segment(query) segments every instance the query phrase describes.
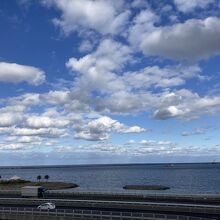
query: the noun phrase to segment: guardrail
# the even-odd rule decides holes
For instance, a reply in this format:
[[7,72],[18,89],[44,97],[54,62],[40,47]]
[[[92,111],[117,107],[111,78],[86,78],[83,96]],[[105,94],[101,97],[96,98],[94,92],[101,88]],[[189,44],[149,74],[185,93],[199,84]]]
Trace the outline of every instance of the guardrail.
[[169,192],[160,192],[141,190],[108,190],[99,190],[101,191],[91,190],[93,189],[86,191],[88,190],[78,189],[77,188],[70,191],[70,189],[58,190],[49,190],[49,193],[66,194],[72,194],[99,195],[121,195],[145,196],[157,196],[162,197],[160,196],[169,197],[183,197],[185,198],[194,197],[198,198],[203,197],[211,197],[220,198],[220,192],[216,192],[215,194],[187,194],[179,193],[181,194]]
[[[187,201],[195,203],[205,203],[220,204],[220,193],[212,194],[186,194],[164,193],[156,193],[150,192],[152,193],[147,193],[144,191],[125,191],[121,190],[109,191],[85,191],[77,190],[77,189],[73,191],[67,191],[63,190],[61,191],[57,190],[47,191],[45,194],[45,198],[80,198],[93,199],[93,198],[97,199],[97,198],[101,199],[101,198],[105,199],[109,198],[112,199],[123,200],[127,199],[132,200],[144,200],[149,199],[147,200],[164,201]],[[9,197],[21,197],[21,191],[19,190],[0,190],[0,196]]]
[[85,200],[51,199],[41,199],[19,198],[0,198],[1,204],[16,205],[20,204],[27,205],[32,205],[36,206],[42,203],[49,202],[54,202],[57,206],[70,207],[88,208],[93,207],[105,209],[107,208],[116,209],[139,210],[143,210],[155,212],[158,211],[164,211],[184,213],[192,213],[203,214],[216,215],[220,215],[220,205],[214,205],[192,204],[167,203],[159,202],[148,202],[118,201],[114,201],[92,200]]
[[[192,198],[190,197],[197,198],[201,198],[205,197],[210,198],[220,198],[220,192],[218,192],[210,194],[190,194],[166,192],[158,192],[142,190],[117,190],[119,189],[111,190],[102,190],[98,191],[90,189],[89,191],[77,188],[70,191],[70,189],[58,190],[49,190],[48,192],[52,194],[61,194],[90,195],[111,195],[115,196],[119,195],[126,196],[126,195],[133,196],[147,196],[158,197],[170,197]],[[0,194],[20,194],[21,192],[20,188],[16,190],[0,190]]]
[[108,192],[99,192],[91,191],[93,192],[79,191],[70,192],[60,191],[49,191],[45,193],[45,198],[77,198],[75,197],[82,198],[112,198],[120,200],[128,199],[131,200],[144,200],[146,199],[158,201],[160,200],[181,201],[190,201],[196,203],[200,202],[203,203],[208,203],[206,202],[215,203],[219,203],[220,205],[220,194],[197,194],[191,195],[183,194],[153,193],[143,193],[143,191],[139,192]]
[[130,219],[137,220],[154,220],[152,219],[159,220],[164,220],[162,219],[171,220],[204,220],[217,219],[215,218],[208,218],[196,217],[179,215],[163,214],[151,213],[129,212],[109,211],[87,210],[82,210],[62,209],[48,210],[46,211],[40,210],[33,208],[8,208],[0,207],[0,213],[4,213],[12,215],[21,215],[42,216],[64,217],[70,217],[74,219],[81,219],[85,220],[98,219],[107,219],[111,220],[115,219],[122,220],[126,220]]

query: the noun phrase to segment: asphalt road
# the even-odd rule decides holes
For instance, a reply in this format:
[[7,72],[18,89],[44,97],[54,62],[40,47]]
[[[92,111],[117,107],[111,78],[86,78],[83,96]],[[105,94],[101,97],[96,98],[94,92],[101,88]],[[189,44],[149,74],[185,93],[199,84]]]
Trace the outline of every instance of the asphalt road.
[[[100,200],[102,201],[93,200],[95,201],[89,200],[74,200],[70,199],[72,200],[66,200],[64,201],[67,202],[74,202],[76,205],[67,206],[63,205],[56,205],[56,207],[57,211],[61,210],[65,210],[68,212],[70,212],[74,210],[83,210],[104,211],[118,212],[135,213],[149,213],[166,214],[183,215],[201,217],[206,217],[212,219],[220,219],[220,215],[207,214],[201,213],[187,213],[164,211],[158,211],[156,212],[151,210],[135,209],[130,209],[116,208],[118,209],[112,208],[98,208],[93,205],[92,204],[102,203],[122,204],[126,205],[127,204],[138,205],[136,204],[143,205],[154,205],[152,206],[159,205],[175,206],[176,205],[186,207],[186,206],[202,208],[220,208],[220,206],[214,205],[191,204],[169,203],[146,202],[138,202],[116,201],[106,201]],[[9,200],[8,198],[1,198],[0,201],[0,208],[17,208],[21,210],[25,208],[36,209],[38,205],[47,202],[54,202],[54,200],[50,199],[38,200],[37,199],[38,203],[37,205],[32,205],[22,204],[22,202],[26,202],[36,201],[36,199],[19,198],[10,198],[10,200],[16,202],[16,204],[8,204],[5,202]],[[83,203],[83,202],[87,202],[91,203],[91,206],[92,207],[84,207],[79,205]],[[64,199],[56,199],[56,200],[55,204],[65,200],[62,200]],[[6,204],[2,204],[3,201]]]
[[[186,216],[195,217],[206,218],[212,220],[219,220],[220,218],[220,216],[204,214],[193,214],[179,213],[171,212],[173,213],[167,212],[159,212],[161,211],[155,212],[150,211],[142,210],[144,211],[138,210],[130,211],[126,210],[122,210],[106,209],[86,208],[88,209],[82,208],[84,209],[77,208],[61,207],[57,206],[56,209],[47,211],[48,210],[41,210],[43,211],[37,210],[41,213],[57,213],[55,214],[61,215],[64,213],[72,213],[74,209],[74,211],[77,215],[78,212],[79,214],[83,212],[89,215],[90,212],[92,211],[93,214],[99,214],[101,210],[105,215],[109,215],[120,216],[122,212],[123,213],[122,216],[140,216],[144,213],[145,214],[166,215],[171,215]],[[37,211],[36,206],[21,206],[23,205],[17,206],[4,206],[0,205],[0,209],[2,207],[10,209],[11,208],[17,209],[22,213],[24,212],[21,212],[25,209],[31,211],[33,208],[36,212]]]
[[79,203],[77,204],[86,203],[91,203],[99,204],[97,203],[104,204],[111,204],[138,205],[156,205],[173,206],[192,207],[211,208],[220,208],[220,205],[204,204],[185,203],[165,202],[152,202],[134,201],[125,201],[103,200],[91,200],[67,199],[42,199],[24,198],[0,198],[0,206],[2,201],[13,201],[17,202],[19,201],[23,202],[34,201],[38,201],[39,203],[52,202],[54,201],[58,203],[58,202],[62,202],[65,201],[66,203],[70,202]]

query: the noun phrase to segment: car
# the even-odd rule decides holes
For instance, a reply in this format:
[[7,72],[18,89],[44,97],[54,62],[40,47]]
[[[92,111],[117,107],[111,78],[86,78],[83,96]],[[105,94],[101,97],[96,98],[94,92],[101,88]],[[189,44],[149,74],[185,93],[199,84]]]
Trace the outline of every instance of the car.
[[43,210],[52,210],[56,208],[55,204],[53,203],[45,203],[40,205],[36,208],[38,209]]

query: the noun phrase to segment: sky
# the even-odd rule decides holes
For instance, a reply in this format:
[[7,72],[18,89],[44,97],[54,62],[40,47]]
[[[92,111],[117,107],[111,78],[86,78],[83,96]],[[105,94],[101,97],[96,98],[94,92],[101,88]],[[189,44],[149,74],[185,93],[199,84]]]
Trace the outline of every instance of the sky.
[[0,7],[0,166],[19,165],[48,165],[122,163],[205,162],[220,161],[220,24],[220,0],[71,0],[0,0]]

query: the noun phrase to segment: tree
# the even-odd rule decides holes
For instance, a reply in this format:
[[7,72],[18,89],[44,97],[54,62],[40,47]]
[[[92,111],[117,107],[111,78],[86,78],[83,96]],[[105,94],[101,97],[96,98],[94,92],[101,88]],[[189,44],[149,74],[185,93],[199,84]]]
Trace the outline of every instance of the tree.
[[39,175],[38,174],[37,179],[40,183],[41,177],[42,179],[41,175]]
[[49,175],[45,175],[44,178],[45,179],[48,181],[49,177]]

